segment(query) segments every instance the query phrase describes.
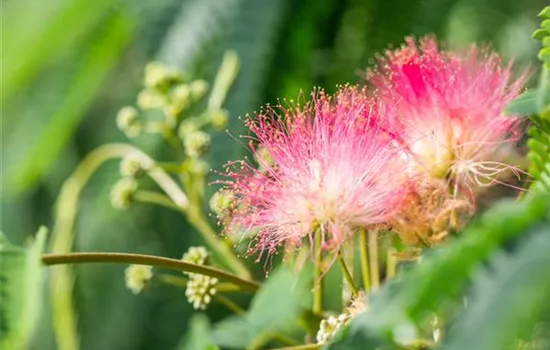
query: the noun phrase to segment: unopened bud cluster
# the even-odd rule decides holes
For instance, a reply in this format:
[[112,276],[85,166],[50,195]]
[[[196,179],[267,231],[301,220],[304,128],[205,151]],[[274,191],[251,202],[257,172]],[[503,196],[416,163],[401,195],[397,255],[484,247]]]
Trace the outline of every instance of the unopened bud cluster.
[[[139,92],[136,102],[136,106],[127,106],[121,109],[117,116],[117,126],[129,138],[137,137],[145,133],[161,133],[173,147],[181,147],[186,157],[181,167],[182,171],[203,175],[207,173],[210,167],[202,158],[208,151],[211,143],[211,137],[207,131],[212,128],[218,130],[225,128],[228,122],[228,112],[219,107],[223,99],[218,98],[214,104],[209,101],[206,110],[197,111],[196,104],[204,99],[209,89],[208,83],[202,79],[190,80],[179,68],[167,66],[159,62],[150,62],[144,69],[143,89]],[[121,165],[121,174],[126,177],[139,177],[143,169],[138,163],[129,159]],[[219,85],[216,93],[225,96],[228,91],[220,91]],[[158,117],[148,117],[157,114],[164,116],[160,121]],[[230,88],[230,81],[225,88]]]
[[152,266],[144,265],[129,265],[125,271],[125,283],[127,288],[131,290],[133,294],[139,294],[148,284],[153,277]]
[[345,325],[349,322],[350,316],[346,314],[341,314],[338,316],[331,316],[327,318],[322,320],[320,324],[319,330],[316,337],[317,343],[321,345],[331,342],[335,334]]
[[368,310],[367,298],[364,292],[361,292],[352,299],[349,305],[346,309],[345,312],[337,316],[330,316],[327,318],[322,320],[320,324],[316,339],[318,344],[323,345],[331,342],[334,337],[339,330],[350,322],[356,316]]
[[131,153],[122,158],[119,167],[119,171],[122,178],[112,187],[110,194],[110,200],[113,207],[124,210],[129,209],[134,200],[134,196],[138,190],[139,186],[137,179],[143,175],[146,170],[143,164],[143,161],[138,153]]
[[212,298],[217,292],[216,286],[218,282],[218,279],[209,276],[197,274],[193,274],[187,283],[187,287],[185,293],[189,303],[193,304],[193,308],[202,310],[206,309],[207,305],[211,302]]
[[211,211],[216,214],[219,218],[223,218],[229,215],[229,212],[234,199],[234,196],[231,191],[221,190],[214,193],[210,200],[209,204]]
[[113,187],[110,193],[110,201],[113,207],[124,210],[128,209],[131,205],[133,201],[135,193],[138,189],[138,184],[136,180],[130,177],[126,177],[119,180]]
[[[208,252],[205,247],[201,246],[194,246],[189,248],[187,252],[183,254],[182,258],[182,262],[183,261],[191,263],[198,265],[204,265],[207,263],[209,256]],[[190,273],[184,272],[185,274],[189,274]]]
[[[217,292],[216,286],[219,279],[200,274],[183,272],[189,276],[189,279],[187,283],[185,294],[189,303],[193,305],[194,308],[204,310],[211,301],[213,294],[214,296]],[[198,265],[204,265],[208,263],[209,255],[205,247],[199,246],[190,247],[182,257],[183,261]]]

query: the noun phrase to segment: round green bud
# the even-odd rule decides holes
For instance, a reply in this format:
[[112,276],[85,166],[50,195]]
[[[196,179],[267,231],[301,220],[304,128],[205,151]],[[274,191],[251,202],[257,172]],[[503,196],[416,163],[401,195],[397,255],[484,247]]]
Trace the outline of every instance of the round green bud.
[[200,175],[206,175],[210,169],[209,164],[205,161],[199,158],[190,158],[187,164],[187,168],[190,173]]
[[183,142],[185,150],[185,152],[189,157],[193,158],[197,158],[203,155],[208,151],[210,144],[211,140],[210,135],[202,131],[195,131],[188,134],[184,136]]
[[210,209],[219,217],[227,216],[228,210],[230,209],[231,205],[234,200],[234,195],[232,192],[221,190],[214,193],[209,202]]
[[125,270],[125,283],[127,288],[131,290],[133,294],[139,294],[149,283],[153,276],[152,266],[144,265],[129,265]]
[[[191,263],[198,265],[204,265],[207,263],[209,256],[208,252],[205,247],[201,246],[193,246],[188,248],[187,252],[183,254],[182,259],[183,261]],[[189,273],[183,272],[186,274],[191,275],[191,273]]]
[[219,110],[217,111],[211,112],[209,115],[209,120],[213,127],[219,130],[223,129],[227,126],[229,117],[227,111],[225,110]]
[[143,89],[138,95],[137,100],[137,104],[141,109],[146,110],[156,109],[163,108],[168,102],[166,97],[160,93],[154,90],[148,89]]
[[186,119],[180,123],[180,125],[178,129],[178,135],[182,140],[186,138],[187,136],[188,135],[198,131],[202,128],[203,124],[203,122],[200,118],[192,117],[194,118],[190,118]]
[[137,178],[142,176],[144,172],[143,164],[138,154],[130,154],[121,159],[119,170],[121,176],[126,177]]
[[204,97],[208,89],[208,83],[204,80],[200,79],[194,81],[190,83],[190,90],[192,98],[196,101]]
[[129,137],[135,137],[140,135],[143,131],[143,124],[139,117],[137,109],[131,106],[128,106],[121,108],[117,115],[116,120],[117,127]]
[[132,178],[123,178],[116,183],[113,187],[110,193],[110,199],[112,206],[116,208],[125,210],[129,208],[132,204],[134,195],[138,188],[138,183]]

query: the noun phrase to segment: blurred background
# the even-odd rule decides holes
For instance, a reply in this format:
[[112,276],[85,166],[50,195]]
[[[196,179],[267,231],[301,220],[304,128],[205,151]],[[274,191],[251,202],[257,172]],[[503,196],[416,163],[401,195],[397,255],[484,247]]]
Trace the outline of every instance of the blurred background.
[[[473,42],[490,43],[507,59],[514,58],[519,69],[535,63],[538,44],[529,37],[541,22],[536,16],[548,0],[153,0],[7,0],[2,2],[2,150],[2,229],[14,244],[21,244],[42,225],[52,226],[54,204],[62,183],[87,153],[103,143],[127,140],[115,127],[115,115],[122,106],[133,104],[142,83],[144,65],[152,60],[180,67],[191,76],[212,81],[225,49],[235,49],[241,62],[241,71],[225,105],[230,114],[230,133],[237,136],[245,131],[239,117],[279,98],[297,98],[301,89],[307,94],[314,85],[333,90],[336,84],[360,81],[360,73],[370,64],[375,53],[400,44],[405,35],[435,33],[451,47],[462,48]],[[123,266],[89,266],[77,266],[76,301],[82,349],[174,349],[184,333],[193,310],[184,297],[184,291],[171,287],[155,285],[146,293],[135,296],[124,288]],[[83,194],[76,230],[75,251],[117,251],[143,253],[179,258],[188,246],[201,243],[180,214],[144,205],[136,205],[124,213],[112,208],[108,199],[110,188],[119,177],[117,161],[105,166],[95,175]],[[209,164],[218,171],[226,161],[242,157],[246,149],[224,132],[215,136]],[[46,307],[33,347],[37,349],[55,349],[50,315]],[[132,141],[159,159],[167,157],[158,137],[144,136]],[[227,311],[214,305],[207,311],[214,321],[224,317]]]

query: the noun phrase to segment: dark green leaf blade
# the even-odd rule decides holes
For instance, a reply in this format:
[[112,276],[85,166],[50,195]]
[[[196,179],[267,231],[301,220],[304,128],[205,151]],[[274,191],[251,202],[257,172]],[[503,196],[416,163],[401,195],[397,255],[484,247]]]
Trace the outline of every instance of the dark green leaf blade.
[[550,306],[550,275],[547,270],[550,265],[550,223],[545,223],[535,228],[527,237],[524,242],[514,254],[509,255],[499,252],[491,259],[490,266],[482,271],[474,283],[474,290],[473,297],[469,301],[467,311],[455,329],[453,329],[444,348],[449,350],[468,349],[507,349],[523,331],[532,331],[544,311]]

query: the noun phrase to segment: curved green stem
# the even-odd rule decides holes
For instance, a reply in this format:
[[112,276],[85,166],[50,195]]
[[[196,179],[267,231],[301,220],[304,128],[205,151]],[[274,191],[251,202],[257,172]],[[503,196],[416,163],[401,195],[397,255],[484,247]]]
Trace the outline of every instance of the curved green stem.
[[[88,155],[80,164],[75,171],[63,184],[55,207],[55,223],[52,230],[52,243],[51,250],[56,253],[65,253],[70,251],[74,240],[73,229],[78,208],[78,202],[81,192],[92,175],[102,164],[111,159],[123,157],[131,153],[135,148],[125,144],[110,144],[98,148]],[[58,349],[63,350],[74,350],[78,349],[77,321],[73,311],[73,303],[72,290],[74,277],[69,266],[59,266],[51,270],[50,287],[50,292],[52,307],[53,327]]]
[[220,294],[215,294],[213,297],[216,301],[222,304],[232,311],[236,314],[239,315],[243,315],[245,314],[245,310],[243,309],[237,304],[228,298]]
[[258,282],[241,278],[221,270],[207,266],[194,264],[179,260],[155,256],[147,255],[124,253],[97,253],[46,254],[42,256],[42,262],[46,265],[73,264],[82,263],[118,263],[147,265],[205,275],[229,282],[238,286],[243,290],[254,292],[259,289],[260,285]]
[[317,350],[321,349],[321,345],[315,344],[306,344],[304,345],[292,346],[279,348],[271,349],[272,350]]
[[187,286],[188,278],[184,277],[175,276],[168,274],[162,274],[157,276],[155,273],[155,277],[162,282],[169,285],[184,288]]
[[250,273],[242,261],[236,256],[231,248],[223,241],[217,238],[217,234],[202,213],[201,213],[196,210],[189,210],[187,217],[188,221],[193,225],[202,236],[211,249],[215,251],[219,256],[223,258],[226,265],[229,268],[239,276],[243,278],[250,278]]
[[153,204],[158,205],[177,211],[181,213],[181,208],[176,205],[170,198],[163,194],[151,191],[139,190],[134,194],[133,199],[139,202]]
[[354,297],[358,295],[358,290],[351,274],[342,256],[341,250],[340,249],[337,253],[337,259],[340,265],[343,274],[351,290],[352,296],[355,296]]

